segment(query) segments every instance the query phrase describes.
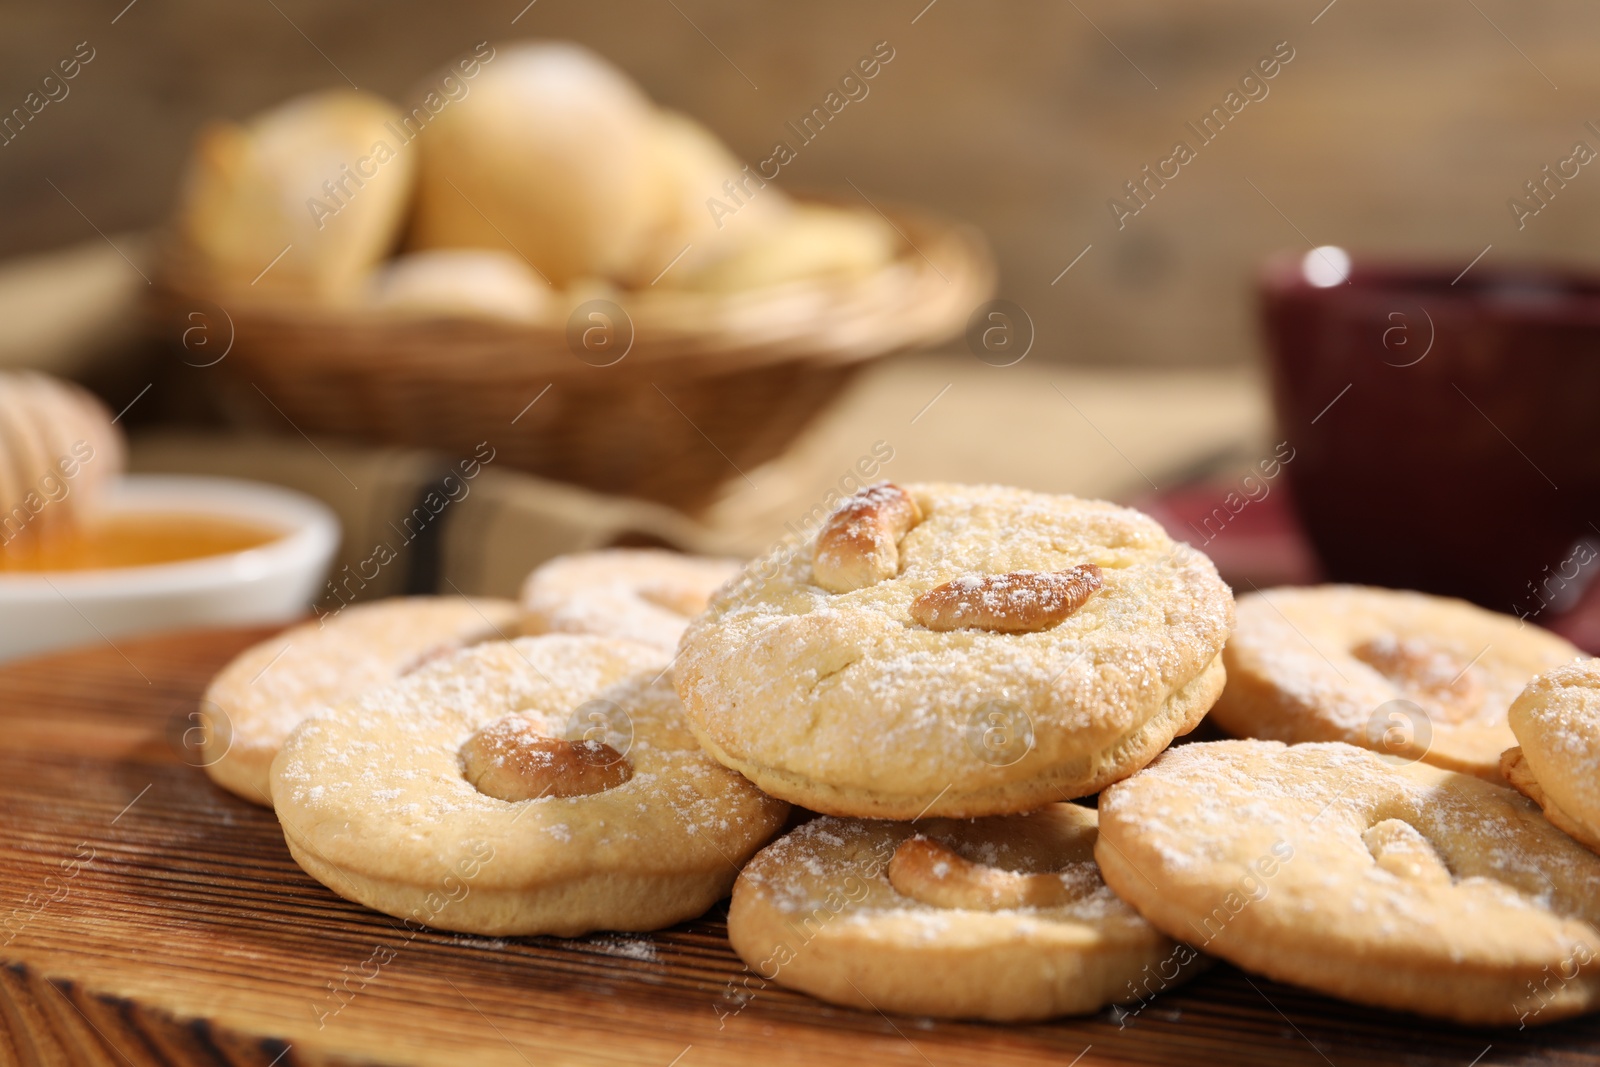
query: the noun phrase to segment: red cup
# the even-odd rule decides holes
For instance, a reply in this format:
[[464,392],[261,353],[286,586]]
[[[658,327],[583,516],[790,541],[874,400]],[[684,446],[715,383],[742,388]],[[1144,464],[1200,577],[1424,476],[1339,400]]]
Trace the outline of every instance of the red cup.
[[1486,607],[1545,623],[1577,602],[1600,567],[1600,278],[1563,270],[1478,264],[1467,270],[1350,261],[1337,249],[1319,249],[1307,255],[1273,258],[1261,274],[1260,289],[1278,432],[1296,451],[1286,469],[1297,511],[1330,579],[1462,596]]

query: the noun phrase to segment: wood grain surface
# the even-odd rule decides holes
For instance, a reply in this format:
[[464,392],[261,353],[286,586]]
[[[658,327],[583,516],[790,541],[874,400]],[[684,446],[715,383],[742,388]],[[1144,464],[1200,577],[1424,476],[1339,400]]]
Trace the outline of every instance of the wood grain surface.
[[1342,1004],[1220,967],[1119,1023],[1113,1013],[1031,1027],[949,1023],[833,1008],[751,977],[727,946],[721,911],[654,935],[495,939],[419,931],[340,899],[299,871],[287,853],[274,817],[219,790],[196,768],[189,716],[209,675],[261,630],[177,635],[33,660],[0,671],[0,1064],[295,1064],[341,1062],[517,1064],[637,1064],[684,1067],[718,1064],[1112,1064],[1600,1064],[1600,1023],[1593,1019],[1528,1030],[1464,1030]]

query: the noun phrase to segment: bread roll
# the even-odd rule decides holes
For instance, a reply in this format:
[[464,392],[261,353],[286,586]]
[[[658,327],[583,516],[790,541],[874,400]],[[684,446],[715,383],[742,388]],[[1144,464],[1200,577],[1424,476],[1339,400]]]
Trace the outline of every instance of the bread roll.
[[632,273],[624,280],[636,285],[672,285],[766,237],[788,213],[791,203],[781,190],[739,161],[714,134],[690,117],[671,110],[657,111],[651,130],[657,201],[653,226]]
[[647,238],[658,197],[651,159],[653,106],[624,75],[587,50],[572,44],[533,42],[501,47],[473,82],[470,94],[440,111],[418,139],[422,157],[412,248],[493,248],[519,253],[556,287],[582,275],[618,276],[633,267]]
[[354,299],[367,272],[394,247],[414,183],[417,151],[406,145],[398,127],[399,111],[387,101],[366,92],[331,90],[302,96],[240,124],[217,124],[202,132],[192,156],[176,226],[183,248],[198,259],[198,268],[222,289],[322,303],[341,303]]
[[895,231],[877,215],[813,204],[797,204],[760,239],[696,272],[687,273],[681,282],[684,287],[708,292],[727,292],[771,286],[805,279],[826,277],[849,278],[860,277],[884,266],[893,259],[901,241]]
[[424,317],[460,317],[501,319],[517,322],[533,322],[545,317],[554,297],[552,291],[518,256],[504,251],[483,249],[442,249],[403,255],[379,271],[370,282],[369,305],[401,315]]

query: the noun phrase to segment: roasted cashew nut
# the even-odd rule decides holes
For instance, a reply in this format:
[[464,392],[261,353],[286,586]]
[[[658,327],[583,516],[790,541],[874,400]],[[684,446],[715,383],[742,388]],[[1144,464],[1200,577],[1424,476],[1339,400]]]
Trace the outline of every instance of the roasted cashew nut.
[[844,593],[866,587],[896,575],[899,565],[899,540],[922,519],[921,509],[909,494],[891,483],[883,482],[859,491],[841,504],[828,519],[818,535],[812,565],[815,582],[829,592]]
[[967,628],[1009,633],[1038,631],[1054,627],[1075,612],[1103,583],[1102,572],[1096,564],[1082,564],[1065,571],[1048,572],[1023,570],[1004,574],[961,577],[929,590],[914,600],[909,611],[914,621],[930,630],[945,631]]
[[1057,873],[1020,873],[973,862],[959,855],[945,844],[919,836],[906,839],[893,854],[887,870],[889,880],[895,891],[922,903],[944,908],[992,911],[1029,907],[1053,907],[1070,903],[1075,895]]
[[608,744],[592,740],[570,741],[541,734],[533,720],[513,713],[478,729],[459,750],[465,778],[482,793],[499,799],[514,802],[549,797],[570,797],[590,795],[621,785],[632,777],[632,769],[627,759]]

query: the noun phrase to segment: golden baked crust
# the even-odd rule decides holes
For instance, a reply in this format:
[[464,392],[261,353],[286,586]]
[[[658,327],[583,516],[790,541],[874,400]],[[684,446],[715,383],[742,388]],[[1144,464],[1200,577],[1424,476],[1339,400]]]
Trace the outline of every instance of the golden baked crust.
[[[727,924],[731,944],[757,976],[850,1007],[923,1015],[1014,1021],[1096,1011],[1107,1004],[1137,1000],[1185,981],[1206,964],[1197,954],[1161,935],[1104,885],[1093,862],[1096,816],[1092,809],[1056,803],[1032,814],[963,821],[935,819],[909,824],[818,817],[763,850],[745,869],[735,886]],[[1053,883],[1060,901],[1044,907],[939,907],[899,892],[889,872],[896,850],[922,837],[947,847],[989,876],[1004,878],[1000,871],[1028,871]],[[949,877],[936,866],[932,877]]]
[[1499,754],[1515,742],[1506,720],[1506,709],[1532,676],[1582,655],[1578,649],[1557,635],[1462,601],[1412,592],[1353,586],[1274,589],[1241,596],[1237,626],[1223,654],[1229,682],[1211,714],[1212,721],[1231,735],[1296,742],[1339,740],[1406,760],[1416,759],[1500,782]]
[[612,549],[558,556],[535,569],[524,582],[521,595],[527,633],[581,633],[635,640],[674,652],[689,620],[704,609],[714,592],[740,570],[737,560],[696,556],[655,549]]
[[[1051,797],[1092,795],[1152,760],[1171,743],[1171,738],[1189,733],[1202,720],[1225,684],[1220,655],[1195,680],[1171,696],[1154,714],[1116,739],[1110,746],[1057,765],[1047,775],[1018,783],[1002,780],[992,785],[975,785],[959,796],[946,795],[933,804],[919,796],[905,797],[840,788],[805,777],[737,760],[699,730],[695,730],[702,747],[721,762],[756,782],[765,791],[823,813],[857,812],[855,817],[901,819],[921,817],[923,810],[966,819],[990,812],[1013,813],[1037,808]],[[966,758],[982,760],[984,722],[982,718],[963,740],[968,746]],[[1015,738],[1012,709],[999,710],[995,726]],[[1011,759],[1010,753],[1025,751],[1025,742],[1013,740],[993,754],[997,760]]]
[[419,157],[417,192],[407,241],[413,249],[468,247],[501,249],[522,256],[554,287],[565,288],[576,279],[615,276],[629,269],[651,241],[659,195],[652,122],[655,107],[626,76],[587,48],[564,42],[522,40],[490,52],[469,93],[432,116],[415,146]]
[[241,652],[215,676],[203,696],[200,711],[205,724],[198,760],[216,784],[255,804],[269,805],[269,768],[282,743],[299,722],[320,710],[391,682],[429,658],[515,629],[518,609],[510,600],[409,596],[350,606],[330,619],[295,626]]
[[1504,753],[1500,766],[1508,781],[1541,807],[1549,821],[1592,849],[1600,853],[1600,661],[1586,659],[1561,666],[1535,677],[1512,704],[1508,714],[1509,727],[1521,745]]
[[1253,972],[1360,1003],[1481,1025],[1550,1023],[1600,1006],[1600,860],[1549,823],[1517,792],[1472,776],[1416,763],[1401,766],[1349,744],[1226,741],[1178,746],[1101,796],[1097,858],[1107,884],[1162,931]]
[[1592,850],[1600,852],[1600,835],[1592,826],[1568,813],[1543,789],[1525,758],[1521,746],[1506,750],[1502,755],[1500,767],[1502,775],[1511,786],[1540,806],[1547,820]]
[[[588,636],[548,635],[482,644],[419,669],[398,682],[305,722],[290,736],[272,767],[272,796],[290,851],[305,870],[338,894],[381,911],[432,927],[493,935],[553,934],[572,936],[595,929],[649,930],[694,917],[727,893],[741,864],[781,826],[788,809],[701,753],[685,726],[672,686],[662,679],[663,653],[643,644]],[[547,737],[598,740],[629,760],[631,776],[614,787],[583,795],[505,801],[481,792],[466,779],[461,749],[476,733],[513,713],[538,725]]]
[[208,284],[232,296],[258,301],[271,297],[302,303],[346,304],[357,299],[370,271],[393,249],[411,204],[419,152],[407,149],[396,132],[406,120],[397,106],[369,92],[339,88],[308,93],[255,115],[244,123],[212,123],[200,132],[190,158],[174,229],[186,254],[196,257]]
[[[1222,688],[1219,652],[1232,622],[1232,596],[1203,554],[1171,540],[1153,519],[1108,503],[994,486],[908,485],[922,518],[900,538],[893,575],[845,593],[830,593],[813,581],[813,545],[753,561],[686,631],[675,671],[690,722],[705,749],[774,795],[832,814],[890,818],[1006,814],[1093,792],[1137,769],[1202,717]],[[1057,571],[1087,563],[1101,567],[1104,586],[1057,626],[1037,632],[933,631],[912,623],[911,604],[920,595],[953,579],[1025,571]]]

